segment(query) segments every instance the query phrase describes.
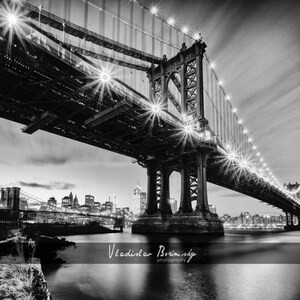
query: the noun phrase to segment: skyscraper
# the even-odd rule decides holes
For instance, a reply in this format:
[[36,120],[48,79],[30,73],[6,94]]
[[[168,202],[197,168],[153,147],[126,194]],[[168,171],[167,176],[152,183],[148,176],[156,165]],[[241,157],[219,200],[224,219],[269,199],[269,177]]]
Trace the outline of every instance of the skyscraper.
[[62,198],[61,206],[64,207],[70,207],[70,200],[69,196],[66,196]]
[[74,207],[73,199],[73,195],[72,192],[70,192],[69,197],[69,205],[72,207]]
[[79,206],[79,202],[76,194],[73,201],[73,207],[76,208]]
[[85,205],[88,205],[92,207],[93,205],[94,207],[94,203],[95,197],[91,195],[85,195]]
[[134,189],[133,202],[132,210],[134,214],[140,214],[144,213],[146,208],[147,202],[147,197],[146,192],[142,192],[141,186],[138,184],[136,188]]
[[47,202],[48,207],[49,206],[56,207],[57,205],[57,199],[56,201],[55,197],[50,197]]
[[146,209],[147,203],[147,199],[146,192],[140,192],[140,211],[141,215],[143,212],[144,214]]

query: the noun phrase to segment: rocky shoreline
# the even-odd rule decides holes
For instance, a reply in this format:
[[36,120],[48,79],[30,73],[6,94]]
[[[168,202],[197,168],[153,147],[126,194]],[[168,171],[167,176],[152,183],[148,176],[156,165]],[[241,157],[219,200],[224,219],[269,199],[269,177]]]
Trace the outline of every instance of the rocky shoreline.
[[48,264],[59,265],[65,262],[61,258],[57,256],[57,250],[70,246],[75,246],[75,243],[66,241],[67,240],[54,237],[40,236],[34,241],[25,238],[19,234],[14,237],[10,237],[5,240],[0,241],[0,299],[15,299],[22,300],[26,299],[31,300],[48,300],[52,299],[42,270],[42,264]]
[[11,299],[22,300],[26,299],[31,300],[52,300],[51,294],[48,289],[46,281],[43,273],[41,269],[41,265],[37,262],[33,264],[26,264],[22,263],[14,258],[9,256],[7,257],[2,257],[0,261],[0,299]]

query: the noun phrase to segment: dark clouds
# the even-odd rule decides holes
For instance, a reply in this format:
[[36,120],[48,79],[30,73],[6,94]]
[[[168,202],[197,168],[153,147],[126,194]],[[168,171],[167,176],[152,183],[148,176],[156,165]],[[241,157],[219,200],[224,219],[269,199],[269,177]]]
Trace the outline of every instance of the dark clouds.
[[38,188],[40,188],[50,190],[69,190],[75,188],[76,185],[72,184],[73,183],[61,182],[51,182],[47,184],[42,184],[34,182],[26,182],[21,181],[17,182],[23,187]]
[[49,165],[47,164],[54,165],[61,165],[66,164],[69,160],[70,162],[70,158],[66,156],[62,156],[48,155],[46,154],[45,156],[41,157],[31,157],[27,159],[27,162],[36,165]]

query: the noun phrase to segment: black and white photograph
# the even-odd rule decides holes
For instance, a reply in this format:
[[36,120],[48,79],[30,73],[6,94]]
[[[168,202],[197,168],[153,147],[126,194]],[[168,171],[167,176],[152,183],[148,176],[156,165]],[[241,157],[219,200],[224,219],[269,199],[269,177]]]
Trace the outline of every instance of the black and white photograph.
[[0,0],[0,299],[27,300],[264,300],[300,300],[300,13],[300,2],[296,0],[156,0]]

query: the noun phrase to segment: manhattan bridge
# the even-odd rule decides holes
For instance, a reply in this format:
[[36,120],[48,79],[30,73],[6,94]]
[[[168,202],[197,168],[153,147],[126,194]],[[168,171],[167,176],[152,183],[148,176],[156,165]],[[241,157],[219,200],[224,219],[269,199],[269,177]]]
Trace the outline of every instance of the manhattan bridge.
[[[133,232],[223,232],[223,227],[216,214],[211,213],[208,208],[207,181],[252,197],[281,209],[287,214],[287,226],[293,226],[293,216],[300,216],[300,205],[296,192],[283,187],[268,168],[238,116],[215,70],[215,66],[206,53],[207,46],[198,32],[194,33],[187,27],[180,27],[174,18],[162,14],[156,6],[151,6],[140,0],[97,1],[93,0],[49,0],[9,1],[0,1],[0,66],[0,117],[23,124],[22,132],[29,134],[42,130],[130,157],[148,171],[147,209],[133,227]],[[169,179],[172,172],[179,172],[181,177],[181,195],[179,211],[172,216],[169,200]],[[192,201],[196,201],[196,210],[192,209]]]

